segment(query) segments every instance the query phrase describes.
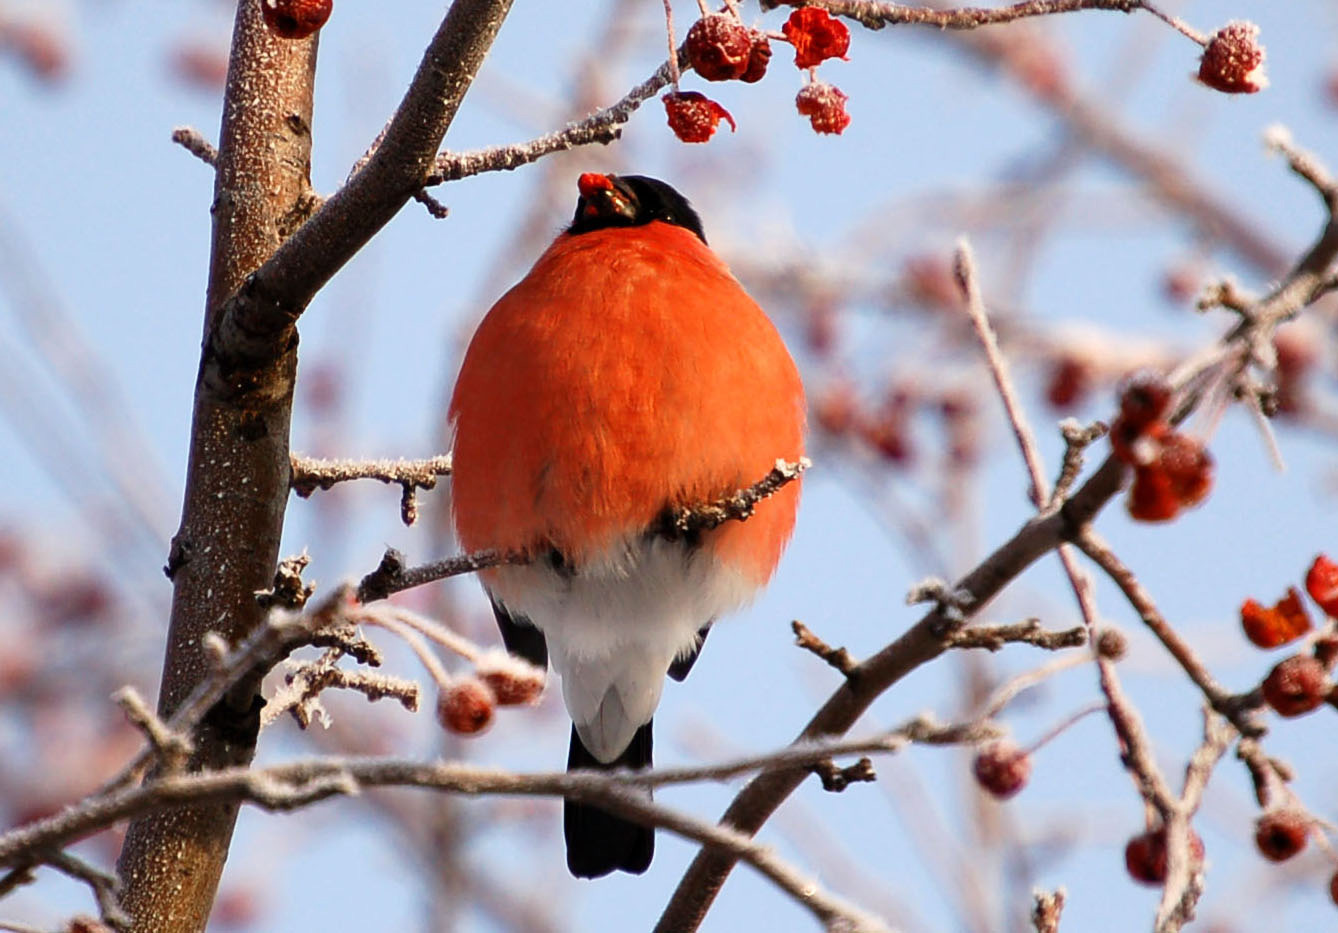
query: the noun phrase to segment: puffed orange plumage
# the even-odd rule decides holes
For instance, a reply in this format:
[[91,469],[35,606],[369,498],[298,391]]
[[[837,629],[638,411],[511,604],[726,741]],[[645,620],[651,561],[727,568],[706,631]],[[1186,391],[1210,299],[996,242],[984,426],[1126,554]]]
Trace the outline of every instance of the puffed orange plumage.
[[[794,525],[799,489],[795,482],[760,504],[750,519],[684,538],[663,533],[662,517],[672,508],[705,504],[759,481],[779,459],[797,460],[803,453],[804,399],[798,372],[775,327],[706,244],[696,215],[679,194],[662,182],[635,176],[583,175],[575,221],[482,320],[463,361],[450,410],[454,431],[453,499],[457,532],[465,549],[522,552],[529,563],[492,569],[482,574],[509,648],[542,664],[550,653],[574,722],[570,767],[643,767],[650,764],[650,723],[666,673],[685,674],[712,620],[743,605],[772,574]],[[649,831],[591,808],[567,803],[568,866],[580,876],[645,869],[652,851]]]

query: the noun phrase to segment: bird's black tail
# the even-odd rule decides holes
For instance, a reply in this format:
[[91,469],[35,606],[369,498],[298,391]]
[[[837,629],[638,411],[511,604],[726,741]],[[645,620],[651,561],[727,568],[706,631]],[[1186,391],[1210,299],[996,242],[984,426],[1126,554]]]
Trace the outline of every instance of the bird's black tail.
[[[564,831],[569,871],[576,877],[597,878],[618,870],[639,874],[648,868],[654,852],[654,832],[652,828],[628,821],[592,805],[564,800]],[[584,747],[573,725],[571,736],[567,769],[645,769],[652,764],[652,723],[648,722],[637,730],[628,748],[614,761],[607,764],[600,762]]]

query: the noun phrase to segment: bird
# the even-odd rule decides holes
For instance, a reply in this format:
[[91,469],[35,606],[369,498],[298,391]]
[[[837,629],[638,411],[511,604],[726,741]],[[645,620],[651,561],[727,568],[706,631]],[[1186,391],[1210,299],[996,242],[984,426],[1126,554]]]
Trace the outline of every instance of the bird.
[[[800,488],[796,480],[758,503],[751,518],[681,533],[666,519],[677,511],[707,505],[759,482],[780,460],[799,461],[804,451],[806,401],[799,372],[777,328],[708,245],[699,215],[681,194],[665,182],[644,175],[580,174],[575,215],[526,275],[494,304],[478,326],[462,359],[448,413],[453,440],[452,513],[459,544],[469,552],[494,550],[519,559],[480,573],[507,651],[545,669],[551,659],[572,724],[567,769],[645,769],[652,765],[652,721],[666,677],[686,678],[714,621],[745,606],[774,573],[795,524]],[[577,878],[597,878],[618,870],[640,875],[651,865],[654,830],[570,797],[563,802],[567,868]]]

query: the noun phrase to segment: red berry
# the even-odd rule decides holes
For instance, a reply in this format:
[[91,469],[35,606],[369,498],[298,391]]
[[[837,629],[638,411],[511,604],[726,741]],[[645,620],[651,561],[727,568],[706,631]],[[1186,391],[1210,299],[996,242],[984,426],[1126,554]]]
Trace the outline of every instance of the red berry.
[[1120,398],[1120,417],[1140,428],[1144,428],[1160,418],[1167,411],[1171,398],[1171,390],[1169,385],[1161,375],[1141,373],[1135,375],[1125,382],[1122,388]]
[[1212,485],[1212,458],[1200,441],[1176,432],[1170,432],[1163,438],[1156,466],[1167,476],[1172,492],[1180,506],[1187,507],[1198,504],[1208,495]]
[[854,391],[848,382],[839,381],[828,387],[816,397],[813,403],[813,418],[820,429],[829,434],[838,435],[846,433],[856,423],[857,405]]
[[754,83],[760,80],[765,75],[772,53],[770,43],[766,35],[758,31],[754,31],[751,36],[752,42],[747,67],[738,80],[748,83]]
[[476,663],[476,673],[492,692],[500,706],[527,705],[537,702],[545,687],[546,671],[499,650],[485,653]]
[[849,29],[841,22],[832,18],[826,11],[815,7],[804,7],[794,11],[782,28],[783,33],[795,49],[795,66],[802,69],[814,67],[829,58],[845,58],[849,47],[850,36]]
[[825,134],[840,134],[849,126],[851,119],[844,109],[848,96],[833,85],[815,81],[805,86],[796,97],[796,106],[800,114],[809,117],[813,131]]
[[1046,399],[1053,408],[1062,410],[1077,406],[1084,400],[1091,388],[1091,367],[1085,360],[1069,355],[1064,355],[1052,366],[1045,392]]
[[1295,655],[1278,663],[1264,680],[1261,687],[1265,700],[1276,712],[1285,717],[1295,717],[1311,711],[1322,704],[1331,687],[1323,664],[1311,655]]
[[[1165,882],[1167,871],[1166,833],[1163,826],[1134,837],[1127,843],[1125,853],[1126,868],[1134,879],[1143,883],[1156,885]],[[1189,841],[1191,857],[1194,862],[1201,862],[1204,856],[1204,847],[1201,839],[1191,828]]]
[[1277,647],[1297,639],[1311,629],[1311,623],[1297,590],[1292,587],[1272,608],[1266,608],[1253,599],[1248,599],[1241,605],[1240,614],[1243,628],[1247,637],[1256,646],[1267,649]]
[[1127,503],[1128,512],[1135,520],[1147,522],[1159,522],[1171,520],[1179,513],[1181,507],[1170,477],[1162,470],[1154,466],[1137,466],[1135,470],[1135,478]]
[[1330,878],[1329,889],[1330,899],[1336,904],[1338,904],[1338,871]]
[[330,17],[334,0],[261,0],[262,12],[266,23],[272,32],[285,39],[304,39],[320,29]]
[[1277,862],[1288,860],[1303,850],[1306,846],[1311,826],[1311,819],[1302,810],[1291,808],[1268,811],[1256,821],[1255,842],[1258,849],[1267,859]]
[[1308,594],[1330,617],[1338,618],[1338,564],[1323,554],[1319,554],[1315,559],[1308,571],[1305,583]]
[[1217,32],[1209,42],[1201,58],[1198,79],[1207,86],[1226,93],[1255,93],[1268,86],[1268,82],[1264,72],[1265,49],[1258,43],[1259,26],[1243,21],[1233,21]]
[[689,29],[685,42],[685,50],[692,68],[704,79],[710,81],[732,80],[742,77],[750,66],[753,44],[752,32],[733,16],[722,14],[711,14],[701,18]]
[[1031,757],[1010,741],[999,741],[987,746],[978,753],[973,764],[974,775],[982,788],[1000,800],[1011,798],[1021,790],[1029,778],[1032,768]]
[[492,721],[497,700],[489,686],[477,679],[469,678],[453,682],[439,695],[437,711],[438,719],[442,726],[455,733],[468,735],[477,734],[488,728]]
[[728,122],[733,132],[736,128],[735,120],[722,106],[698,92],[669,92],[661,98],[665,106],[669,126],[682,142],[703,143],[710,140],[722,118]]
[[958,309],[962,304],[962,294],[954,275],[951,262],[944,256],[936,254],[921,254],[908,257],[903,264],[901,279],[910,299],[932,309]]
[[218,90],[225,84],[229,62],[227,49],[210,44],[192,43],[182,43],[172,53],[171,66],[175,75],[188,85],[208,91]]

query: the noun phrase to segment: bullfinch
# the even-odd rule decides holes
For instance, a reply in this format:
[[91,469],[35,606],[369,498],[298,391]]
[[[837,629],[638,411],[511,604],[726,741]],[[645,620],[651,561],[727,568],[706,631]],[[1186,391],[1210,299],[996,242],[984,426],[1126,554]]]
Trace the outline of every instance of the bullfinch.
[[[543,668],[551,658],[573,723],[567,769],[642,769],[652,765],[652,722],[666,675],[683,680],[714,620],[743,606],[772,575],[794,525],[800,485],[795,481],[758,505],[753,517],[700,532],[676,535],[665,520],[673,510],[708,504],[761,480],[780,458],[795,462],[802,456],[806,405],[797,368],[771,321],[708,246],[699,217],[684,197],[663,181],[641,176],[583,174],[574,218],[524,277],[491,308],[467,347],[449,410],[454,433],[453,510],[459,541],[469,552],[490,549],[523,555],[524,562],[491,568],[480,575],[508,650]],[[569,799],[563,807],[568,868],[578,878],[646,870],[653,856],[654,830]]]

